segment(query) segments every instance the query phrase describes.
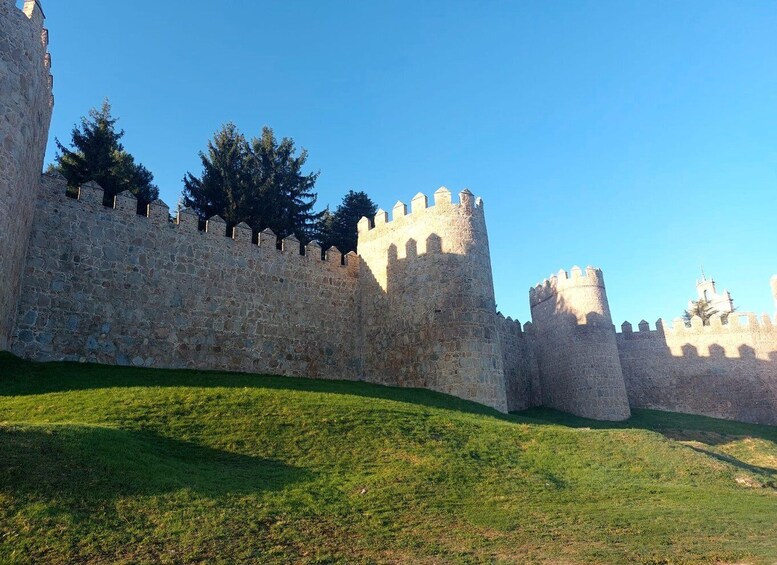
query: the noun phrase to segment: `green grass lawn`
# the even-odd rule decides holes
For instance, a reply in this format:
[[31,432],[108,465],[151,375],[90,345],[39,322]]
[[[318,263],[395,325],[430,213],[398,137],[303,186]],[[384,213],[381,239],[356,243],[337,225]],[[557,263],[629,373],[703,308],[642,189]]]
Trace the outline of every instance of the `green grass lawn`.
[[477,405],[424,390],[396,389],[365,384],[208,372],[150,370],[60,363],[30,364],[0,353],[0,563],[180,563],[185,562],[342,563],[777,563],[777,428],[641,410],[627,423],[605,425],[542,409],[506,416]]

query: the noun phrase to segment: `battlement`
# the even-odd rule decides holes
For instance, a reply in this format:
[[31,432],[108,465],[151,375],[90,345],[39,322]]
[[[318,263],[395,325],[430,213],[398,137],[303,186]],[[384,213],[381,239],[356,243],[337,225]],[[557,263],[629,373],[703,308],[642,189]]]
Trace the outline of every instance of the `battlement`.
[[433,197],[434,205],[429,207],[429,200],[426,195],[420,192],[413,197],[410,204],[410,213],[406,204],[400,201],[395,204],[392,210],[392,217],[390,221],[388,213],[380,208],[372,220],[363,216],[358,223],[357,229],[360,237],[362,237],[370,232],[379,232],[391,228],[395,223],[400,225],[424,216],[427,212],[443,213],[452,207],[483,213],[483,202],[481,198],[475,196],[466,188],[459,193],[459,203],[452,202],[452,193],[444,186],[435,191]]
[[[506,317],[500,312],[497,312],[497,320],[499,329],[513,335],[521,335],[525,332],[519,320],[513,320],[510,316]],[[532,325],[528,322],[526,322],[528,326]]]
[[[45,14],[39,1],[40,0],[25,0],[22,9],[23,13],[32,21],[42,23],[45,19]],[[11,3],[14,4],[13,0],[11,0]]]
[[23,14],[27,19],[36,24],[38,24],[42,27],[45,15],[39,0],[25,0],[21,8],[17,7],[17,0],[0,0],[0,9],[7,10],[12,10],[18,14]]
[[564,270],[560,270],[556,275],[552,275],[529,290],[530,304],[533,307],[553,297],[559,292],[570,288],[589,287],[597,287],[604,288],[604,279],[601,269],[590,266],[586,267],[585,271],[576,265],[568,272]]
[[649,323],[643,319],[638,325],[638,330],[635,332],[631,323],[627,321],[621,325],[621,331],[617,334],[624,339],[659,339],[664,340],[668,336],[700,336],[729,335],[738,333],[772,335],[777,339],[777,315],[773,318],[766,314],[758,315],[747,312],[736,312],[729,315],[725,322],[719,317],[711,317],[709,325],[705,325],[700,317],[695,316],[691,319],[689,328],[683,318],[675,318],[669,325],[659,318],[655,323],[655,329],[651,329]]
[[[39,0],[26,0],[21,8],[17,8],[15,0],[3,0],[0,3],[0,10],[6,11],[10,11],[9,16],[15,15],[19,16],[18,20],[20,23],[29,22],[30,25],[20,27],[17,25],[16,30],[19,34],[27,36],[27,41],[39,42],[43,66],[48,72],[48,90],[51,91],[53,87],[53,77],[50,73],[51,65],[51,56],[48,51],[49,39],[49,32],[44,26],[45,18],[45,14]],[[9,21],[10,26],[14,24],[14,21]]]
[[181,236],[194,237],[201,236],[211,239],[223,239],[226,250],[229,243],[257,248],[261,253],[286,256],[291,260],[300,261],[307,260],[337,266],[356,274],[360,258],[353,252],[344,255],[335,247],[331,247],[323,254],[320,246],[315,242],[311,242],[304,246],[292,235],[283,239],[279,249],[277,236],[269,229],[260,232],[257,242],[253,244],[253,229],[243,222],[227,233],[225,220],[218,215],[204,220],[204,230],[200,230],[200,218],[193,210],[186,208],[179,210],[174,218],[170,217],[169,206],[161,200],[156,200],[147,205],[144,212],[139,214],[136,196],[128,191],[115,195],[108,206],[104,205],[105,193],[98,183],[91,181],[79,187],[75,199],[66,197],[67,181],[58,173],[43,175],[44,187],[40,194],[42,199],[56,198],[76,200],[83,205],[83,213],[95,213],[103,210],[121,217],[126,221],[147,221],[150,229],[171,229]]

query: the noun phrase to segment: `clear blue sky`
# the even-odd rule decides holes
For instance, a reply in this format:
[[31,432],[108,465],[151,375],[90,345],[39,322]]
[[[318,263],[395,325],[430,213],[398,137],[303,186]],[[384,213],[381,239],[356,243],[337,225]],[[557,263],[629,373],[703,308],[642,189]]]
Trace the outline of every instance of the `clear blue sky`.
[[731,292],[741,310],[774,312],[767,281],[777,270],[777,5],[769,1],[606,2],[388,1],[156,1],[108,2],[43,0],[51,35],[56,103],[51,133],[65,141],[78,118],[108,95],[126,133],[125,147],[154,173],[164,200],[175,206],[185,171],[200,172],[197,153],[221,124],[232,119],[248,135],[258,134],[264,124],[308,149],[310,170],[320,170],[319,205],[336,205],[347,189],[366,190],[383,209],[444,185],[456,192],[466,186],[485,200],[498,307],[504,314],[528,320],[528,288],[558,269],[591,263],[604,269],[615,322],[677,317],[693,295],[700,264]]

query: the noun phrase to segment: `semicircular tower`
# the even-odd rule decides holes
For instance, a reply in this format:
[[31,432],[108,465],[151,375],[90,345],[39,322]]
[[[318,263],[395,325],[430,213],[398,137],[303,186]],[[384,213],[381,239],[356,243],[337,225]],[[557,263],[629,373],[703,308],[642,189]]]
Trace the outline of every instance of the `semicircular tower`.
[[575,266],[568,275],[564,270],[530,290],[530,304],[538,351],[538,361],[541,378],[541,387],[544,405],[584,417],[599,420],[622,420],[630,417],[628,399],[603,277],[601,270],[588,267],[585,272]]
[[434,194],[434,206],[429,207],[426,195],[419,194],[411,200],[410,211],[402,201],[394,205],[392,222],[386,212],[379,211],[373,226],[365,217],[359,224],[358,252],[362,259],[360,271],[363,375],[366,380],[389,385],[428,388],[491,406],[502,411],[507,411],[503,364],[496,322],[494,292],[486,227],[482,201],[466,190],[460,193],[459,203],[454,203],[448,190],[442,187]]

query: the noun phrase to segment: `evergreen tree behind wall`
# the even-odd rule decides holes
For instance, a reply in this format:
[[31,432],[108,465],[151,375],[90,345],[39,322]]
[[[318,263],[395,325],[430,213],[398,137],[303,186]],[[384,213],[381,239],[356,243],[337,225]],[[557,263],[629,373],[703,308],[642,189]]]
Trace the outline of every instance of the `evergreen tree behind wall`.
[[319,224],[318,237],[323,248],[334,246],[344,254],[353,251],[357,251],[357,223],[363,217],[368,217],[371,222],[377,211],[377,206],[365,192],[350,190],[344,197],[342,202],[332,214],[328,209],[323,214]]
[[322,214],[313,212],[317,196],[313,189],[319,173],[301,173],[309,154],[303,149],[297,156],[293,140],[285,137],[278,143],[271,128],[265,127],[260,137],[247,140],[231,122],[220,129],[208,143],[207,151],[199,153],[203,169],[199,177],[189,172],[184,176],[184,205],[191,208],[204,220],[214,215],[220,215],[227,223],[228,232],[237,224],[245,222],[256,232],[269,228],[281,239],[293,234],[304,244],[311,240]]
[[73,191],[87,182],[95,180],[104,190],[104,204],[110,205],[115,195],[127,190],[137,197],[139,213],[145,210],[145,206],[159,197],[159,189],[153,182],[153,174],[141,164],[136,162],[133,156],[127,152],[120,141],[124,135],[124,130],[116,130],[117,119],[112,116],[110,103],[106,98],[100,109],[94,108],[89,111],[88,117],[81,117],[80,126],[74,126],[71,135],[71,149],[55,139],[58,150],[54,165],[50,168],[61,173],[67,180],[69,188]]

